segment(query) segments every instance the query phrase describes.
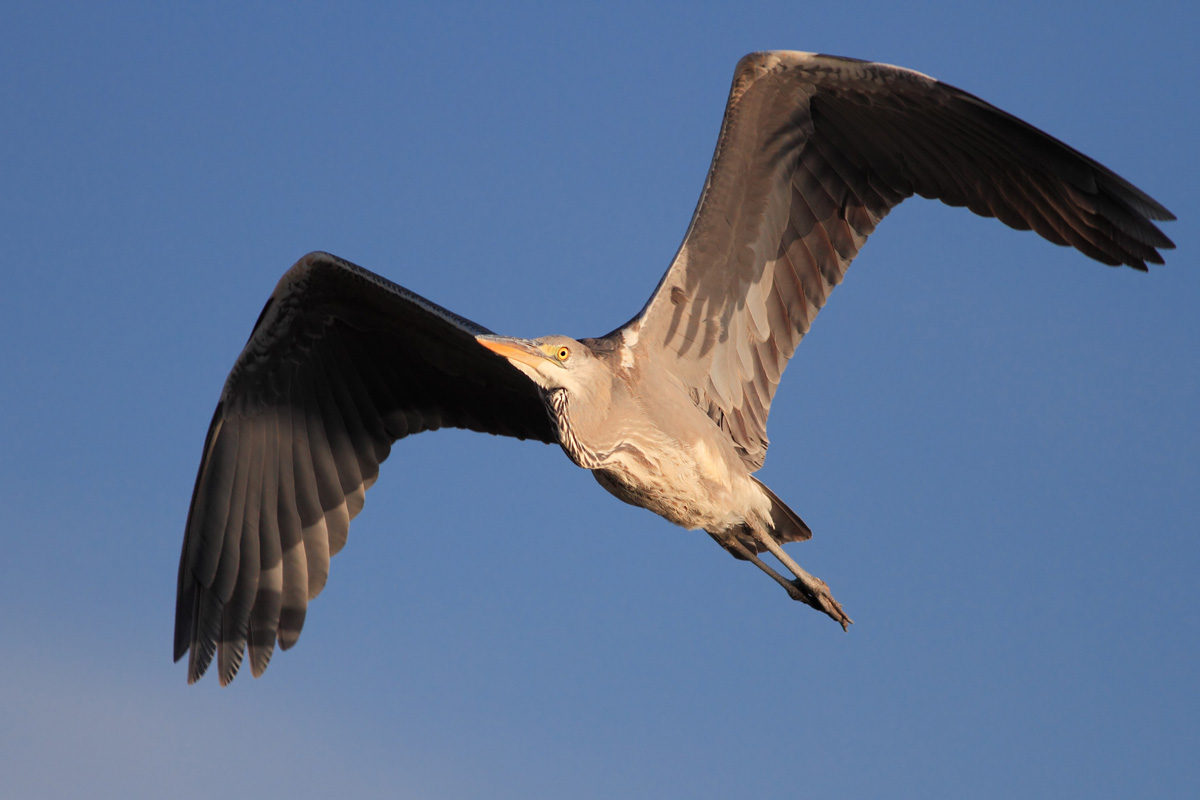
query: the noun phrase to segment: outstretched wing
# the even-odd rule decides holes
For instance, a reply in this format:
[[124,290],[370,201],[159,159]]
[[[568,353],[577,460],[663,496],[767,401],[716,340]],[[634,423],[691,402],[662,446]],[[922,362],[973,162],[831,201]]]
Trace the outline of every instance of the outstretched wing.
[[321,591],[328,575],[329,559],[345,544],[349,521],[361,510],[365,495],[395,439],[447,426],[550,442],[555,441],[544,407],[532,382],[474,341],[488,331],[366,270],[325,253],[311,253],[299,261],[281,278],[228,378],[209,429],[189,511],[179,572],[174,651],[176,661],[190,650],[188,682],[198,680],[218,653],[220,683],[233,680],[248,643],[251,667],[256,677],[266,668],[277,638],[285,650],[298,639],[309,601]]
[[696,402],[730,435],[750,469],[761,467],[767,446],[766,423],[771,400],[788,359],[875,226],[893,206],[914,193],[995,217],[1015,229],[1032,229],[1055,244],[1068,245],[1105,264],[1146,269],[1146,262],[1163,263],[1157,249],[1174,246],[1150,220],[1174,219],[1164,207],[1113,172],[1061,142],[966,92],[907,69],[798,51],[748,54],[738,65],[713,160],[695,214],[674,261],[639,316],[609,337],[623,337],[649,368],[671,371],[690,389]]

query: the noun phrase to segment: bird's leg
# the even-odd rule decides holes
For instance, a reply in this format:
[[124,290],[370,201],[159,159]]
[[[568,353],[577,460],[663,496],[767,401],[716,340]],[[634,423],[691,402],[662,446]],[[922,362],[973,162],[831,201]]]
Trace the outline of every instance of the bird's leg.
[[834,598],[826,583],[803,569],[790,557],[779,543],[768,533],[755,531],[755,538],[763,544],[795,577],[795,581],[788,583],[804,596],[801,600],[825,613],[839,623],[845,631],[853,622],[844,612],[841,606]]
[[789,581],[760,559],[734,535],[717,540],[736,555],[751,562],[783,587],[793,599],[804,603],[830,616],[846,630],[853,622],[834,598],[825,582],[809,573],[799,566],[768,533],[758,531],[747,525],[758,541],[792,572],[796,579]]

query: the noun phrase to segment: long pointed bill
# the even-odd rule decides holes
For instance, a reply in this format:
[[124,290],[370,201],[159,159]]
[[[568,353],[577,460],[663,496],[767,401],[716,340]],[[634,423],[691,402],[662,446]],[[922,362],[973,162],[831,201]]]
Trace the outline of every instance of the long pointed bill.
[[479,336],[475,339],[482,345],[492,351],[512,361],[517,361],[536,368],[550,359],[546,354],[526,340],[507,337],[491,336]]

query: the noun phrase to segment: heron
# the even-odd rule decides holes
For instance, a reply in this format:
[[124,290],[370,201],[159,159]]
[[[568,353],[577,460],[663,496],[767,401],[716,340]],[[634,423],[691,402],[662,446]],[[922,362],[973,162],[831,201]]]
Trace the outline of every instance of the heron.
[[1173,245],[1153,222],[1175,218],[1164,206],[1110,170],[1051,136],[973,95],[916,71],[873,62],[804,52],[759,52],[738,62],[713,158],[696,208],[675,257],[645,305],[626,323],[600,338],[501,336],[351,262],[318,251],[301,258],[278,282],[227,378],[207,434],[187,520],[178,577],[174,658],[188,657],[188,682],[198,681],[216,657],[221,685],[233,680],[245,656],[258,678],[276,649],[296,644],[310,603],[326,585],[330,567],[395,441],[428,430],[458,428],[554,444],[614,496],[690,530],[703,530],[736,559],[752,563],[797,599],[847,627],[851,621],[824,581],[806,572],[782,546],[813,535],[801,517],[753,474],[765,463],[768,414],[787,362],[874,228],[895,205],[914,194],[962,207],[1075,249],[1103,264],[1145,270]]

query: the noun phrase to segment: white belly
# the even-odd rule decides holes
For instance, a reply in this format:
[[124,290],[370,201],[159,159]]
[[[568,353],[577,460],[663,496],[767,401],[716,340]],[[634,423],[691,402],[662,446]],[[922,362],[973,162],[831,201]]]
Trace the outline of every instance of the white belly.
[[771,502],[739,462],[732,465],[702,444],[688,449],[680,449],[676,446],[655,450],[660,456],[652,462],[644,457],[640,450],[631,446],[615,449],[603,463],[592,470],[597,482],[612,494],[627,503],[647,509],[685,528],[720,532],[739,527],[756,518],[759,523],[769,522]]

